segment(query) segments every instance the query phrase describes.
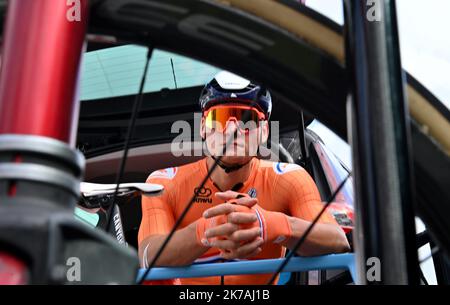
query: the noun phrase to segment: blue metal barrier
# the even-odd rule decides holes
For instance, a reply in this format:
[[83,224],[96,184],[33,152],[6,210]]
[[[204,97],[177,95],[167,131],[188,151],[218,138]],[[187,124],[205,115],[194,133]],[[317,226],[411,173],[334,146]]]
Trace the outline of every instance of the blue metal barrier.
[[[185,267],[157,267],[152,269],[145,280],[157,280],[179,278],[204,277],[213,276],[273,273],[280,265],[285,260],[283,259],[275,259],[253,260],[234,262],[196,264]],[[348,269],[354,282],[356,280],[355,261],[354,254],[336,254],[313,257],[295,257],[290,260],[283,270],[283,272],[294,272],[315,270],[336,269]],[[138,279],[140,279],[145,271],[145,269],[139,270]]]

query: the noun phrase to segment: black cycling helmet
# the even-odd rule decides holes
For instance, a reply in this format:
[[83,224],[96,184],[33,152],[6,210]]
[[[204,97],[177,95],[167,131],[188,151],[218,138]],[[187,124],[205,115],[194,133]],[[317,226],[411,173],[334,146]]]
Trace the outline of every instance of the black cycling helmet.
[[264,113],[267,120],[270,118],[272,107],[272,101],[269,91],[258,85],[252,83],[248,80],[227,71],[221,71],[208,83],[207,83],[202,91],[199,101],[199,104],[203,112],[212,106],[220,104],[229,103],[250,104]]

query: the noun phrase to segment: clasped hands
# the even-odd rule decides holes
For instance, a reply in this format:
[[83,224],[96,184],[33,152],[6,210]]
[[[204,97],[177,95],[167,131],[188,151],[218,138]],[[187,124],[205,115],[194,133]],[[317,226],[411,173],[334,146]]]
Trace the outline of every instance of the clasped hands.
[[266,211],[259,206],[257,198],[252,198],[245,194],[239,193],[232,191],[215,193],[217,197],[225,202],[209,209],[203,213],[203,217],[198,220],[196,226],[197,242],[202,245],[219,249],[222,257],[225,259],[241,259],[253,257],[262,251],[262,246],[268,242],[278,243],[282,242],[291,236],[291,230],[288,219],[286,215],[278,212]]

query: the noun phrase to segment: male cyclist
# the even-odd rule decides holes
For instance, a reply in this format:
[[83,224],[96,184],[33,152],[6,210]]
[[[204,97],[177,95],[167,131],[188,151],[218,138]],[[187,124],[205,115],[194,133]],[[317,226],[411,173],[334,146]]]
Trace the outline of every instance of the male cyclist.
[[[159,197],[142,197],[142,220],[138,236],[140,261],[145,268],[150,263],[177,219],[195,193],[194,203],[157,262],[157,266],[175,266],[188,265],[194,262],[210,262],[227,259],[250,259],[279,258],[284,256],[285,248],[292,248],[319,212],[323,206],[315,183],[306,171],[298,165],[265,161],[255,157],[259,145],[267,140],[269,132],[268,122],[272,106],[270,93],[261,87],[224,70],[205,86],[200,98],[200,105],[203,113],[200,132],[209,153],[207,157],[194,163],[153,172],[146,181],[164,185],[164,192]],[[325,212],[298,251],[298,255],[307,256],[348,251],[349,247],[345,234],[330,214]],[[226,276],[222,279],[225,284],[266,284],[271,274]],[[181,279],[182,284],[221,284],[221,277]],[[198,188],[219,155],[225,152],[203,188]]]

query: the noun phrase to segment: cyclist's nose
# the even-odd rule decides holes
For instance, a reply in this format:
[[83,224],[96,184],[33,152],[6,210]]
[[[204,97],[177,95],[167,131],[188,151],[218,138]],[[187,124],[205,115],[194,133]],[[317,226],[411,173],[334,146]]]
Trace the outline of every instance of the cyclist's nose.
[[226,124],[225,133],[228,134],[234,134],[236,130],[239,130],[239,126],[237,121],[233,119],[232,120],[228,120]]

